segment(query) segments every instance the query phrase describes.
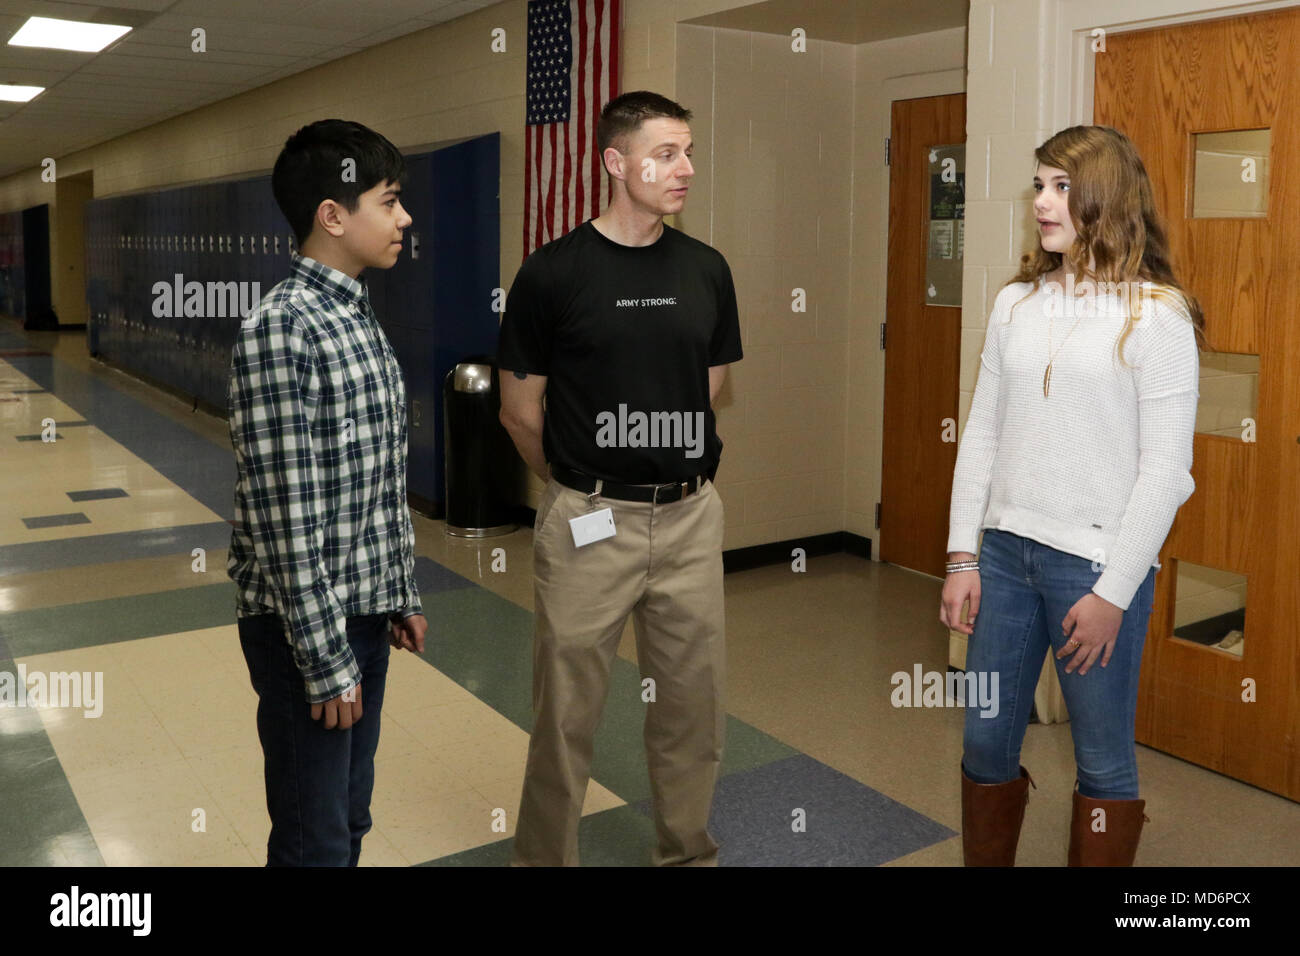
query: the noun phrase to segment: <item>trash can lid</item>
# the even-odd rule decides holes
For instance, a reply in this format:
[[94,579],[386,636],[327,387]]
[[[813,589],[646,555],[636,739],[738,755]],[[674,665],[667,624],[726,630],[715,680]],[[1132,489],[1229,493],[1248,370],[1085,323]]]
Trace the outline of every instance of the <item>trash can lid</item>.
[[453,370],[453,390],[460,392],[489,392],[492,388],[492,366],[483,364],[462,363],[455,366]]

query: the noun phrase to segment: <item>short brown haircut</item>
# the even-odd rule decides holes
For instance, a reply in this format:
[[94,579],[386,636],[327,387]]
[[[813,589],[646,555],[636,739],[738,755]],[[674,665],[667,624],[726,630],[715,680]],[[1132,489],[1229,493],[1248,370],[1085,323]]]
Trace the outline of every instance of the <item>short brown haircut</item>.
[[657,93],[642,90],[625,93],[607,103],[601,113],[596,132],[598,148],[601,154],[611,146],[626,153],[626,138],[638,130],[645,119],[658,118],[669,118],[688,122],[692,116],[691,111]]

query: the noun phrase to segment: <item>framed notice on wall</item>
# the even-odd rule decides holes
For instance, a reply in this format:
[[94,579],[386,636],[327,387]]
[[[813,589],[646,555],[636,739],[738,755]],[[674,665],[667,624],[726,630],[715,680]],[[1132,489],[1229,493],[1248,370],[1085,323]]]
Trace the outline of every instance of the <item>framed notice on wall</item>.
[[928,215],[928,239],[922,299],[926,305],[961,307],[962,265],[964,253],[964,144],[925,147],[923,160],[928,168],[926,207]]

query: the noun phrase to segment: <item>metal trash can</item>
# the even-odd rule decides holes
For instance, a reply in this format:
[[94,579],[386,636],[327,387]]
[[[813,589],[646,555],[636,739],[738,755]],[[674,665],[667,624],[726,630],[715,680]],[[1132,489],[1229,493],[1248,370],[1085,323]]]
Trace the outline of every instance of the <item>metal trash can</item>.
[[444,442],[447,534],[463,537],[485,537],[511,533],[519,527],[510,517],[520,458],[499,418],[500,398],[498,370],[491,358],[474,356],[455,366],[444,380]]

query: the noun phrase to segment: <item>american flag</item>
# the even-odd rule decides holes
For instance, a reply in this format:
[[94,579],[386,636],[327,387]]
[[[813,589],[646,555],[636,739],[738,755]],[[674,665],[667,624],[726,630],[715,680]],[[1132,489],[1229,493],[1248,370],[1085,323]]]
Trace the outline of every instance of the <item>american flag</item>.
[[602,164],[595,141],[596,125],[603,105],[617,95],[620,0],[532,0],[528,3],[527,102],[524,240],[523,256],[600,213]]

